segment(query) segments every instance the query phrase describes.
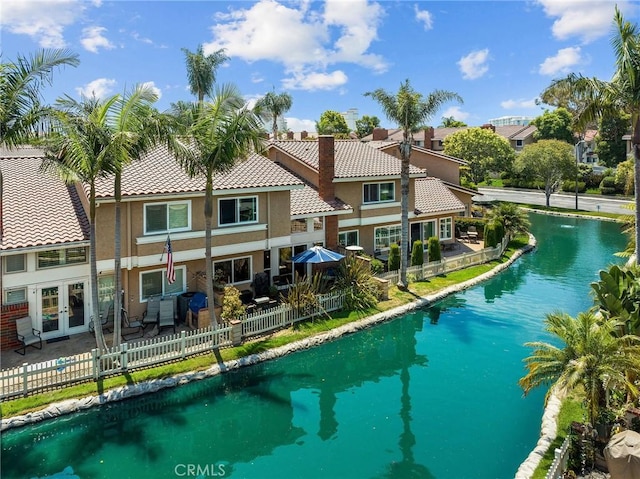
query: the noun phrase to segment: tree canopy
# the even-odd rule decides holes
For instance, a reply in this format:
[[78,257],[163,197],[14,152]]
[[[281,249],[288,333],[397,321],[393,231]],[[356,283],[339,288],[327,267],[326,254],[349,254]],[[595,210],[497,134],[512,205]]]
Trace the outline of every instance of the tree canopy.
[[544,186],[546,199],[546,205],[549,206],[550,196],[560,186],[562,179],[576,176],[576,165],[573,146],[559,140],[541,140],[525,146],[518,156],[515,162],[515,168],[516,172],[526,178],[536,180],[542,182]]
[[444,144],[444,154],[462,159],[468,163],[471,181],[476,184],[484,180],[489,173],[507,170],[511,169],[515,156],[515,152],[506,139],[489,129],[476,127],[458,131],[446,137]]
[[596,139],[596,153],[598,156],[598,163],[608,167],[614,168],[620,163],[626,161],[626,141],[621,138],[629,131],[630,125],[630,116],[622,112],[607,112],[602,115]]
[[368,135],[372,134],[374,129],[380,127],[380,121],[378,117],[374,116],[363,115],[361,119],[356,120],[356,133],[358,138],[362,138]]
[[457,120],[452,116],[448,116],[450,117],[442,117],[442,122],[440,126],[441,127],[449,128],[464,127],[468,126],[467,124],[462,121],[458,120]]
[[254,110],[259,116],[272,122],[272,131],[274,139],[278,139],[278,125],[277,120],[292,107],[292,96],[286,92],[276,93],[274,88],[274,90],[268,93],[257,101]]
[[185,48],[181,49],[185,55],[187,76],[191,93],[197,96],[198,102],[202,102],[205,96],[211,96],[213,91],[213,86],[215,82],[216,69],[228,59],[223,48],[209,55],[205,55],[203,46],[199,45],[196,52],[192,52]]
[[332,135],[344,138],[348,137],[350,130],[344,117],[339,112],[332,110],[328,110],[321,114],[320,120],[316,124],[316,130],[319,135]]
[[531,123],[536,126],[537,130],[534,134],[535,140],[554,139],[564,141],[573,145],[574,140],[573,117],[569,111],[561,106],[553,111],[546,110],[541,116],[534,119]]

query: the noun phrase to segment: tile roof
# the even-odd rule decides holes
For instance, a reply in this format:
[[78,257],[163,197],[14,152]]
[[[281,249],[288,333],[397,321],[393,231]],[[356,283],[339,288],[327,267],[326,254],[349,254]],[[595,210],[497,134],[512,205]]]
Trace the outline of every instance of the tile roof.
[[[122,198],[143,195],[159,195],[189,193],[204,193],[206,180],[202,177],[190,178],[184,171],[172,155],[164,147],[159,147],[149,153],[138,161],[133,162],[123,170],[122,179]],[[231,190],[238,189],[280,187],[302,187],[302,181],[264,156],[253,153],[244,161],[237,163],[230,171],[214,174],[213,190]],[[113,177],[105,177],[96,182],[96,198],[113,198]]]
[[[75,187],[66,185],[52,173],[40,172],[42,156],[26,156],[13,152],[7,157],[0,157],[0,167],[3,177],[2,219],[3,233],[0,250],[9,251],[18,248],[26,248],[46,246],[56,246],[89,241],[89,224]],[[23,150],[23,154],[42,153],[36,150]]]
[[[412,150],[420,151],[426,154],[430,155],[462,165],[467,165],[468,163],[461,159],[442,153],[442,152],[415,145],[412,145]],[[394,146],[398,145],[398,141],[381,140],[383,141],[378,140],[372,141],[365,143],[372,147],[380,150],[385,151]]]
[[450,211],[465,211],[465,206],[449,189],[440,179],[432,177],[416,179],[415,184],[415,208],[420,214],[431,213],[436,213]]
[[[340,179],[394,176],[400,176],[401,161],[393,156],[370,147],[366,143],[354,140],[335,140],[335,172],[334,177]],[[274,147],[294,157],[318,171],[318,141],[306,140],[302,141],[290,140],[279,140],[271,143]],[[427,176],[423,169],[410,165],[410,176]]]
[[305,185],[303,189],[291,190],[291,197],[290,212],[291,216],[300,216],[318,213],[330,213],[341,212],[348,213],[353,211],[351,206],[336,198],[334,201],[328,202],[324,200],[319,196],[318,191],[309,185]]

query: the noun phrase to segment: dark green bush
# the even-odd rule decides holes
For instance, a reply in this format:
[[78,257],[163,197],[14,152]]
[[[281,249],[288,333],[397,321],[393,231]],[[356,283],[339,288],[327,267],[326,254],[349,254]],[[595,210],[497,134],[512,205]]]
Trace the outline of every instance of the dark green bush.
[[616,181],[614,176],[605,176],[602,180],[600,184],[600,188],[615,188],[616,186]]
[[615,195],[616,193],[616,189],[612,187],[605,187],[601,186],[600,189],[601,194],[606,195]]
[[485,247],[494,247],[498,245],[502,239],[504,232],[504,228],[501,222],[497,221],[493,221],[486,224],[484,230],[484,235]]
[[[565,180],[562,184],[561,190],[565,192],[575,192],[575,187],[576,183],[575,180]],[[582,181],[578,181],[578,192],[583,194],[586,190],[586,183]]]
[[398,245],[395,243],[390,245],[389,255],[388,260],[388,267],[389,271],[394,271],[400,269],[400,250]]
[[415,240],[412,247],[411,262],[411,266],[421,266],[424,262],[424,251],[423,244],[421,240]]
[[441,260],[441,252],[440,243],[438,238],[436,236],[428,238],[428,258],[429,262]]

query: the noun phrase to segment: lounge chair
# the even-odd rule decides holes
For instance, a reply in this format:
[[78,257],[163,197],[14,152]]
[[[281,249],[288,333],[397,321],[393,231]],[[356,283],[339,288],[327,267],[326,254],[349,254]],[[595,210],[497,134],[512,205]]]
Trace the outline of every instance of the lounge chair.
[[42,350],[42,345],[41,332],[33,328],[31,316],[27,316],[16,320],[16,327],[18,340],[22,343],[22,347],[14,351],[24,356],[26,353],[26,347],[31,346]]
[[167,298],[160,301],[160,306],[158,318],[158,332],[160,332],[163,327],[172,327],[175,335],[175,311],[174,302],[171,298]]
[[126,341],[130,339],[135,333],[140,333],[139,337],[144,337],[144,323],[136,317],[131,321],[126,310],[123,309],[122,312],[123,331],[125,329],[129,330],[133,330],[126,333],[122,332],[122,338]]
[[143,315],[142,322],[145,327],[150,324],[157,324],[160,308],[160,296],[153,296],[148,298],[147,303],[147,309]]

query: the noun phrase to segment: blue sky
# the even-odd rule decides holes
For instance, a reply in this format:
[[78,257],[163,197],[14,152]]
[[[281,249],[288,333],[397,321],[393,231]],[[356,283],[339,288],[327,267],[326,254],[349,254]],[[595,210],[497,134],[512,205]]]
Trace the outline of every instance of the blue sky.
[[49,103],[65,93],[77,98],[83,93],[104,96],[124,91],[135,84],[150,82],[160,94],[158,109],[166,110],[173,101],[194,99],[188,90],[182,47],[194,51],[202,43],[207,53],[224,47],[230,60],[217,71],[217,82],[235,84],[250,102],[272,90],[290,92],[294,104],[286,116],[289,129],[313,131],[315,123],[324,111],[358,109],[359,115],[377,115],[385,127],[393,127],[376,103],[363,93],[379,88],[395,93],[401,82],[408,78],[415,89],[425,95],[436,89],[452,90],[463,98],[464,104],[448,103],[428,122],[436,127],[444,116],[452,116],[471,125],[480,125],[492,118],[510,115],[538,116],[544,108],[535,104],[536,97],[555,78],[574,72],[609,80],[615,64],[610,43],[615,4],[622,10],[627,20],[640,22],[640,1],[527,0],[515,1],[382,1],[349,0],[303,1],[263,0],[255,2],[237,1],[159,1],[1,0],[0,7],[3,63],[42,47],[66,47],[80,55],[80,66],[56,72],[53,85],[45,89],[44,96]]

